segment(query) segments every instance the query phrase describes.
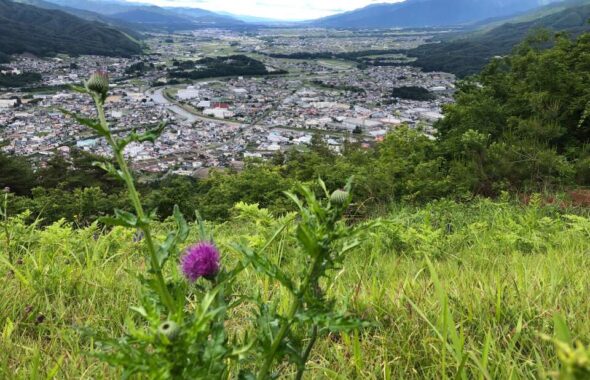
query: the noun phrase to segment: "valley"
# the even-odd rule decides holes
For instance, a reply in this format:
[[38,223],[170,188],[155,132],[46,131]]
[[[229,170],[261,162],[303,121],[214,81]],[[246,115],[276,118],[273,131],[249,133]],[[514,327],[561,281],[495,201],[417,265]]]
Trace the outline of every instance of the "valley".
[[0,379],[306,380],[473,379],[590,380],[590,287],[587,265],[590,261],[590,0],[317,0],[313,1],[125,0],[0,0],[0,367]]
[[[270,158],[277,152],[292,149],[307,150],[314,133],[320,132],[330,146],[338,152],[346,142],[357,142],[370,146],[382,139],[391,129],[404,125],[419,128],[434,138],[433,123],[442,117],[440,108],[453,100],[454,75],[440,72],[426,73],[410,66],[369,66],[360,68],[358,63],[343,58],[329,59],[301,59],[279,58],[317,49],[342,54],[378,54],[382,51],[419,46],[437,34],[389,33],[367,35],[363,32],[336,33],[326,30],[280,30],[262,30],[256,34],[215,30],[152,36],[144,41],[148,52],[140,58],[108,58],[90,57],[22,58],[12,63],[13,70],[41,73],[43,80],[35,85],[57,89],[39,93],[25,89],[8,92],[5,96],[22,99],[19,109],[7,109],[0,115],[0,124],[7,125],[0,133],[0,138],[8,142],[3,151],[47,161],[55,150],[65,152],[74,147],[70,136],[82,131],[68,117],[55,112],[57,106],[73,111],[87,111],[90,105],[64,87],[77,84],[94,70],[106,67],[115,85],[108,106],[109,119],[117,129],[124,131],[131,127],[144,129],[161,120],[170,121],[159,147],[143,143],[127,151],[135,169],[152,174],[172,172],[201,176],[212,168],[241,167],[246,158]],[[418,85],[432,95],[429,99],[394,98],[394,88]],[[77,147],[93,154],[108,155],[109,148],[91,139],[78,143]],[[233,71],[226,73],[215,63],[215,71],[207,72],[200,62],[226,56]],[[231,62],[232,57],[244,57],[244,68],[258,61],[263,71],[255,75]],[[197,73],[201,79],[184,78],[184,73]]]

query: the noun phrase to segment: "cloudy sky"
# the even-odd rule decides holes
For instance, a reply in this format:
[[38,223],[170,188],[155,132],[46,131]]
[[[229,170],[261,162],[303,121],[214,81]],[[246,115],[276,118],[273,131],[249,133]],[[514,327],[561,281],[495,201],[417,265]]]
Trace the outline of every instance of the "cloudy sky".
[[374,3],[397,2],[402,0],[127,0],[145,3],[146,2],[162,6],[182,6],[200,8],[216,11],[223,11],[241,15],[246,15],[285,20],[298,20],[311,19],[355,9]]

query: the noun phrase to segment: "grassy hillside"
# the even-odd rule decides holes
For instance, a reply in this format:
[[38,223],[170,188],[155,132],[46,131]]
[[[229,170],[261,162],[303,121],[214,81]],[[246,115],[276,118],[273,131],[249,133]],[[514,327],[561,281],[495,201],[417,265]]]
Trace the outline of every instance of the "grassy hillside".
[[[555,335],[554,315],[564,315],[573,337],[587,343],[590,336],[590,295],[585,268],[590,264],[590,222],[586,215],[533,202],[529,207],[505,201],[480,200],[467,204],[442,201],[418,209],[393,207],[391,212],[361,237],[361,245],[351,253],[328,290],[338,301],[338,307],[348,307],[351,314],[372,323],[357,334],[322,335],[311,357],[308,379],[416,379],[452,377],[463,371],[465,378],[544,378],[559,366],[553,343],[543,339],[540,334]],[[0,378],[117,378],[119,373],[90,355],[96,348],[86,336],[87,329],[115,336],[122,334],[130,306],[139,303],[138,275],[146,266],[141,243],[134,243],[134,231],[118,227],[108,231],[95,225],[81,230],[60,222],[43,229],[25,225],[18,216],[9,218],[0,228],[0,275],[4,279],[0,292],[0,331],[4,331],[0,353]],[[286,219],[272,217],[267,211],[241,204],[234,209],[232,222],[210,226],[221,249],[223,266],[231,267],[240,259],[231,243],[238,242],[259,249]],[[254,270],[245,270],[232,289],[234,296],[259,292],[264,299],[285,305],[285,292]],[[291,273],[304,264],[304,258],[296,247],[291,224],[269,248],[267,258]],[[249,329],[248,304],[232,311],[229,324],[236,333]],[[163,238],[172,225],[165,223],[156,226],[156,238]],[[173,281],[182,281],[175,264],[165,275]],[[188,242],[197,240],[198,228],[191,224]],[[6,244],[8,240],[15,265],[9,265]],[[281,378],[291,378],[293,373],[288,367]]]
[[77,54],[91,54],[113,56],[127,56],[141,53],[140,45],[121,32],[104,24],[84,20],[61,11],[37,8],[29,5],[15,3],[8,0],[0,0],[0,52],[6,54],[13,54],[26,52],[41,55],[50,55],[58,53]]
[[479,72],[489,61],[493,56],[502,56],[510,53],[512,49],[529,35],[540,29],[545,29],[551,31],[561,31],[575,36],[590,30],[590,5],[570,7],[558,12],[525,21],[521,21],[525,16],[512,22],[505,23],[483,33],[477,33],[473,35],[437,44],[427,44],[409,52],[409,56],[417,58],[414,64],[428,71],[440,71],[451,72],[460,76],[470,75]]

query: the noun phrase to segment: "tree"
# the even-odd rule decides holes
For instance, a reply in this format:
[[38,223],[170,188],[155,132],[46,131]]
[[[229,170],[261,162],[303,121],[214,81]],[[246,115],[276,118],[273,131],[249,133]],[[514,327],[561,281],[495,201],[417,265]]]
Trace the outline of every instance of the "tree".
[[34,173],[30,163],[25,158],[16,156],[10,156],[0,152],[0,189],[9,188],[14,193],[18,195],[25,195],[30,194],[32,188],[34,188],[36,184]]
[[[590,64],[587,53],[590,49],[590,33],[573,40],[559,34],[551,42],[545,34],[532,37],[516,49],[513,55],[492,61],[476,79],[461,83],[456,96],[456,103],[445,108],[445,118],[436,124],[445,157],[453,162],[452,167],[460,173],[472,172],[476,178],[472,189],[477,193],[490,195],[502,190],[532,189],[537,190],[571,184],[577,178],[580,182],[580,168],[577,163],[584,162],[588,156],[587,146],[590,142],[590,121],[584,117],[587,105],[590,101]],[[487,143],[482,144],[481,136],[486,136]],[[546,49],[548,42],[553,43],[553,48]]]

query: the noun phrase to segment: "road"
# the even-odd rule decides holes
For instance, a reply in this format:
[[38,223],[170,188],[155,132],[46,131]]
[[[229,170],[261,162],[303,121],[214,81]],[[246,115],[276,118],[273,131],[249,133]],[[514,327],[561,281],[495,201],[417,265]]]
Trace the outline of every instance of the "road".
[[193,113],[170,101],[164,96],[163,91],[165,91],[165,88],[160,88],[152,92],[151,91],[147,93],[156,104],[164,105],[172,112],[176,114],[189,123],[193,123],[200,120],[211,122],[211,121],[221,123],[228,125],[240,126],[245,124],[242,123],[219,119],[210,118],[206,117]]

